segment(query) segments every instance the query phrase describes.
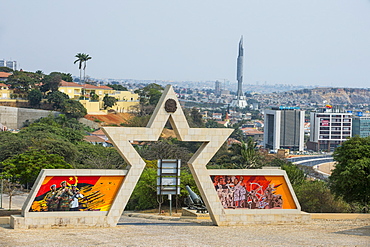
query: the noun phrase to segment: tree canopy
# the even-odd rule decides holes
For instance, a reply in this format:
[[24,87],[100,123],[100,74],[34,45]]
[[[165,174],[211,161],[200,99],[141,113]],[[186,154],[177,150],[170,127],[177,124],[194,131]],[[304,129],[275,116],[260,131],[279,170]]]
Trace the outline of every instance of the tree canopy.
[[9,76],[7,80],[7,84],[10,84],[12,89],[14,89],[16,93],[23,94],[27,95],[30,90],[37,88],[37,86],[40,82],[42,77],[42,75],[30,72],[22,71],[14,71],[12,75]]
[[110,87],[115,90],[120,91],[127,91],[129,90],[125,87],[119,84],[107,84],[108,87]]
[[58,91],[62,78],[63,77],[59,74],[60,73],[54,72],[55,74],[46,75],[42,80],[42,85],[40,88],[41,91],[45,93],[46,92],[50,91],[53,92]]
[[117,100],[115,97],[109,96],[107,95],[109,94],[106,94],[103,99],[104,105],[104,109],[107,109],[108,107],[112,107],[116,104]]
[[41,169],[65,169],[72,168],[72,166],[64,161],[64,157],[54,154],[49,154],[44,150],[31,150],[26,152],[12,157],[2,162],[3,169],[2,176],[13,181],[16,181],[22,184],[30,184],[32,185],[35,181]]
[[357,136],[351,138],[343,143],[341,146],[336,149],[333,155],[334,159],[336,162],[335,168],[329,178],[330,182],[330,188],[336,195],[343,196],[344,200],[348,202],[357,202],[363,205],[369,205],[370,201],[370,137],[361,138]]
[[32,89],[29,93],[27,97],[30,105],[34,107],[39,107],[40,105],[40,103],[42,99],[42,94],[40,90],[38,89]]

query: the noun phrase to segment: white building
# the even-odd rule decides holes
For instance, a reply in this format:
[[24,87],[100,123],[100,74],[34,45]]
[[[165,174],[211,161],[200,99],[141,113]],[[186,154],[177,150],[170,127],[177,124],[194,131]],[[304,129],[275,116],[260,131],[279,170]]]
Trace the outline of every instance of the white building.
[[304,151],[304,111],[296,107],[280,107],[270,110],[265,110],[264,113],[265,120],[264,123],[264,146],[269,149],[273,150],[282,149],[288,149],[294,151]]
[[316,151],[322,150],[329,151],[333,151],[337,147],[344,141],[352,136],[352,113],[346,113],[338,109],[327,109],[323,108],[316,112],[310,112],[310,141],[307,145],[307,148]]
[[7,67],[11,69],[16,70],[17,68],[17,63],[16,61],[12,61],[0,60],[0,67]]

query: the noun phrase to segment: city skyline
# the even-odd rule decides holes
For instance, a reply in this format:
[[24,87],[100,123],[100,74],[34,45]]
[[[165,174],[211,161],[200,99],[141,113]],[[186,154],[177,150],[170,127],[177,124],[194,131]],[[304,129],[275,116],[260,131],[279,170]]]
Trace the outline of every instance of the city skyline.
[[[89,54],[92,58],[87,64],[86,74],[94,78],[130,78],[140,80],[204,81],[226,80],[236,84],[235,76],[237,65],[235,61],[237,54],[235,44],[242,34],[244,38],[244,85],[260,83],[276,84],[313,85],[341,87],[369,87],[370,75],[370,33],[367,29],[370,25],[370,1],[360,0],[350,1],[302,1],[282,0],[278,2],[266,1],[253,2],[237,0],[229,2],[213,1],[188,1],[184,2],[164,0],[152,1],[132,1],[93,3],[85,0],[76,2],[68,0],[55,3],[21,1],[5,1],[3,19],[8,21],[0,23],[0,59],[18,61],[18,69],[29,71],[43,70],[46,74],[55,71],[68,72],[78,77],[78,66],[73,63],[75,55],[80,52]],[[81,19],[81,10],[85,16]]]

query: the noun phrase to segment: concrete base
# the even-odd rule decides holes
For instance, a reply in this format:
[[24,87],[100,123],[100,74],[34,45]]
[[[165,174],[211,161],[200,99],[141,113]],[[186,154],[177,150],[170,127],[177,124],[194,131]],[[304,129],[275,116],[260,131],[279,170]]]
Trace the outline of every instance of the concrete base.
[[10,215],[10,227],[14,229],[31,229],[42,228],[46,229],[57,228],[85,228],[96,227],[94,228],[103,227],[112,227],[116,226],[116,222],[110,218],[106,216],[72,216],[50,217],[24,217],[20,215]]
[[182,208],[182,213],[181,218],[184,219],[206,219],[210,220],[210,217],[208,213],[196,213],[196,210],[191,210],[186,208]]
[[0,225],[5,225],[3,224],[8,225],[10,224],[10,217],[8,216],[3,216],[5,217],[0,217]]
[[370,214],[366,214],[348,213],[312,213],[311,216],[312,219],[316,219],[335,220],[370,220]]
[[305,224],[310,222],[311,218],[310,213],[300,212],[295,213],[290,213],[286,214],[276,213],[269,213],[263,214],[265,213],[251,214],[239,214],[223,215],[221,220],[218,222],[218,226],[239,226],[255,224]]

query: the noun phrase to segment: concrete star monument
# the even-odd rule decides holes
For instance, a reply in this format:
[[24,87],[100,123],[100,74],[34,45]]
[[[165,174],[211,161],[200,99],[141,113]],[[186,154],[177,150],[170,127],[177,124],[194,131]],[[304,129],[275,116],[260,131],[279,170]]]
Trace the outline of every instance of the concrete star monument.
[[120,191],[116,197],[123,203],[120,214],[122,213],[146,164],[130,143],[134,141],[158,141],[159,138],[168,120],[170,121],[171,125],[174,130],[177,137],[180,141],[195,142],[204,142],[189,161],[188,164],[202,197],[208,209],[214,224],[220,225],[224,211],[217,195],[209,174],[207,170],[206,165],[219,149],[233,131],[233,129],[221,128],[190,128],[172,86],[167,85],[155,109],[153,114],[146,127],[104,127],[103,130],[109,138],[125,160],[130,166]]
[[[91,227],[111,227],[116,226],[139,179],[146,164],[132,145],[132,141],[158,141],[165,125],[169,120],[179,141],[196,142],[203,143],[188,162],[189,167],[214,224],[219,225],[248,225],[252,223],[264,224],[277,223],[300,223],[309,221],[310,215],[301,211],[299,203],[285,171],[278,169],[207,169],[206,165],[234,130],[225,128],[190,128],[172,87],[167,85],[153,114],[146,127],[105,127],[103,130],[129,165],[128,170],[66,169],[43,169],[40,173],[22,208],[21,215],[12,215],[10,219],[10,226],[15,229],[48,228],[63,227],[68,228]],[[63,210],[59,208],[54,209],[47,202],[51,200],[48,191],[60,184],[59,192],[63,189],[62,184],[66,185],[66,179],[71,185],[90,184],[93,192],[99,194],[99,202],[90,201],[85,208],[80,208],[76,211]],[[82,191],[88,197],[91,190]],[[80,186],[81,191],[85,188]]]

